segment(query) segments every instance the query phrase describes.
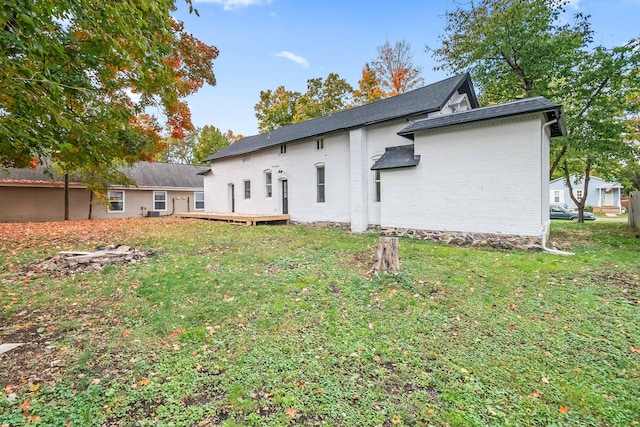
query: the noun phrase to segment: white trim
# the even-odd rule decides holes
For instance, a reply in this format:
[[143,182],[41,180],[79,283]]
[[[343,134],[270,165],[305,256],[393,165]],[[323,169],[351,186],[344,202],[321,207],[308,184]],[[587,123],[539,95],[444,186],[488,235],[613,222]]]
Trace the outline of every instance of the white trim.
[[[326,169],[325,164],[321,162],[315,164],[316,178],[316,203],[326,203]],[[319,178],[319,169],[322,168],[322,183],[320,183]],[[321,195],[323,200],[319,200]],[[322,188],[322,194],[319,189]]]
[[[273,173],[271,169],[267,169],[263,171],[264,184],[265,198],[270,200],[273,196]],[[268,174],[270,178],[270,182],[267,182],[267,176]],[[269,192],[271,193],[269,196]]]
[[[204,211],[205,201],[205,195],[204,191],[194,191],[193,196],[194,203],[193,207],[194,211]],[[202,208],[197,208],[197,200],[196,195],[198,194],[202,194]]]
[[[123,190],[108,190],[107,194],[108,198],[107,212],[110,213],[124,213],[126,208],[125,201],[125,191]],[[111,207],[111,193],[115,193],[113,192],[118,192],[122,194],[122,209],[120,210],[112,210]]]
[[[167,191],[163,191],[155,190],[152,193],[152,203],[153,211],[161,211],[163,212],[168,210],[168,196]],[[157,209],[156,206],[156,193],[160,193],[164,194],[164,205],[165,205],[164,209]],[[160,202],[162,201],[157,201]]]

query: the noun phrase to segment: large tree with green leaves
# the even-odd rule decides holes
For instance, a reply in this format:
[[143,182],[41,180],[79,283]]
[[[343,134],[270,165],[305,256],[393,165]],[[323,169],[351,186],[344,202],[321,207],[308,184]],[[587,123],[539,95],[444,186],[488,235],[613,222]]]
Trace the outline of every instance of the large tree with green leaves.
[[325,78],[315,78],[307,80],[307,91],[303,94],[296,91],[289,91],[283,86],[278,87],[275,91],[269,90],[260,92],[260,102],[254,106],[260,132],[271,131],[279,127],[300,122],[346,109],[352,99],[353,88],[336,73],[331,73]]
[[335,73],[330,73],[324,80],[321,78],[315,78],[307,80],[307,92],[298,98],[295,105],[295,113],[293,119],[293,124],[346,109],[351,99],[353,89],[347,81],[341,78]]
[[272,91],[271,89],[260,92],[260,101],[254,106],[256,118],[258,119],[258,128],[260,132],[269,132],[279,127],[288,125],[293,123],[295,113],[297,99],[301,96],[301,92],[291,91],[287,90],[283,85]]
[[216,84],[211,61],[219,54],[215,47],[206,45],[184,31],[183,24],[174,20],[170,15],[175,9],[175,0],[105,0],[97,2],[88,0],[6,0],[0,13],[0,165],[22,167],[44,159],[52,160],[68,171],[112,171],[125,164],[148,159],[163,148],[162,131],[155,118],[143,113],[150,107],[158,108],[165,117],[168,130],[173,137],[182,138],[192,127],[188,106],[181,100],[206,84]]
[[540,95],[564,105],[569,135],[553,140],[550,172],[552,176],[563,175],[568,182],[568,175],[576,175],[584,184],[584,198],[575,201],[579,208],[581,221],[590,173],[595,168],[605,176],[623,160],[633,155],[634,147],[625,136],[630,112],[638,106],[630,101],[629,93],[638,85],[638,69],[639,59],[638,42],[634,40],[623,46],[611,48],[592,45],[593,35],[588,16],[578,13],[569,19],[563,7],[568,2],[561,0],[481,0],[446,13],[447,24],[439,47],[430,50],[442,64],[439,68],[455,72],[470,71],[481,93],[481,102],[491,104]]
[[187,134],[185,138],[167,138],[166,143],[166,149],[155,158],[159,161],[170,163],[189,164],[196,165],[202,163],[204,159],[229,145],[234,142],[238,137],[230,130],[223,134],[218,128],[210,125],[205,125],[204,127],[195,129]]

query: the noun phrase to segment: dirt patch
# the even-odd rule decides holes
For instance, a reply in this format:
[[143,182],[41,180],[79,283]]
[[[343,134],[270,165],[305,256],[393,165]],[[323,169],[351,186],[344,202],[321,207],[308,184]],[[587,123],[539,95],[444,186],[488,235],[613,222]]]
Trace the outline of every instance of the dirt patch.
[[622,294],[624,299],[636,305],[640,299],[640,275],[637,275],[626,272],[613,272],[594,276],[592,279],[595,282],[601,283],[603,288],[618,288]]
[[48,382],[65,370],[64,354],[52,345],[58,337],[48,329],[34,325],[22,326],[8,326],[0,324],[0,339],[5,343],[23,343],[23,345],[0,355],[0,364],[2,368],[0,372],[0,389],[11,388],[17,391],[22,388],[38,387],[42,383]]

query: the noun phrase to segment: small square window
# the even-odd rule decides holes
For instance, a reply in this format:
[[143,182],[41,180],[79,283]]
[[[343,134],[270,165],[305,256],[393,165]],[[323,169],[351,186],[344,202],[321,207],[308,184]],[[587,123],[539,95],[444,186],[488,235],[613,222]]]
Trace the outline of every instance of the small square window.
[[248,181],[244,181],[244,198],[246,199],[250,199],[251,197],[251,181],[247,180]]

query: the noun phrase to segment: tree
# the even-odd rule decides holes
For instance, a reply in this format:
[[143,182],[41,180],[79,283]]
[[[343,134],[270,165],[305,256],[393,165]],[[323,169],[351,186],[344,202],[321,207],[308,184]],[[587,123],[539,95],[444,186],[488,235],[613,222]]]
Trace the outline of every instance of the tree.
[[309,79],[307,82],[307,92],[299,97],[295,104],[295,114],[292,122],[296,123],[346,109],[354,89],[345,80],[340,78],[338,74],[334,73],[330,73],[325,79],[319,78]]
[[554,176],[560,168],[568,183],[568,174],[575,175],[584,182],[584,198],[577,202],[581,222],[590,172],[594,168],[605,172],[633,154],[635,148],[624,137],[627,116],[634,107],[629,101],[629,91],[637,86],[638,49],[636,40],[624,46],[608,49],[601,46],[591,47],[593,35],[587,16],[577,13],[569,23],[562,13],[567,1],[525,0],[481,0],[467,8],[461,7],[446,13],[447,24],[438,49],[427,48],[443,65],[437,68],[455,72],[469,70],[482,94],[481,99],[484,103],[492,104],[524,97],[543,96],[564,105],[568,130],[567,137],[552,140],[550,176]]
[[167,163],[188,164],[195,164],[195,150],[201,130],[199,127],[190,132],[183,138],[174,138],[168,137],[165,141],[166,149],[156,156],[156,160]]
[[295,104],[297,100],[301,95],[299,92],[293,92],[286,90],[284,86],[279,86],[275,91],[269,90],[260,92],[260,101],[254,107],[258,121],[258,128],[260,132],[268,132],[285,125],[292,124],[295,113]]
[[344,79],[340,78],[338,74],[330,73],[326,79],[319,78],[309,79],[307,83],[307,90],[304,94],[294,91],[289,91],[283,86],[278,87],[275,91],[269,90],[260,92],[260,101],[254,107],[258,121],[259,132],[268,132],[280,127],[322,116],[345,109],[349,104],[354,89]]
[[181,139],[173,138],[167,138],[167,148],[157,156],[157,160],[169,163],[190,164],[195,165],[203,163],[204,159],[229,145],[231,143],[236,141],[238,137],[230,130],[223,134],[218,128],[206,124],[204,127],[196,129],[188,133],[186,137]]
[[375,70],[371,67],[370,63],[366,63],[362,71],[362,76],[358,83],[359,88],[353,92],[354,104],[357,105],[362,105],[382,99],[385,96],[380,87],[380,82]]
[[201,129],[194,152],[194,163],[202,163],[204,159],[228,146],[231,143],[236,141],[229,139],[233,136],[233,132],[229,130],[224,135],[217,127],[206,125]]
[[[377,48],[378,56],[372,63],[371,67],[374,71],[379,83],[379,87],[385,97],[392,96],[402,93],[421,86],[424,84],[424,79],[420,76],[421,72],[421,67],[413,65],[413,56],[411,45],[405,40],[396,42],[393,48],[388,41]],[[364,66],[366,71],[367,65]]]
[[176,5],[174,0],[105,0],[98,2],[86,0],[39,0],[23,1],[9,0],[0,11],[0,45],[3,53],[0,58],[0,165],[22,167],[33,164],[34,159],[49,159],[59,164],[66,171],[102,171],[96,175],[106,175],[124,164],[150,159],[163,148],[162,130],[156,119],[143,113],[147,107],[156,106],[163,112],[171,137],[181,137],[192,128],[188,106],[181,100],[206,84],[216,84],[211,61],[217,57],[218,50],[201,42],[184,31],[183,25],[170,16]]

